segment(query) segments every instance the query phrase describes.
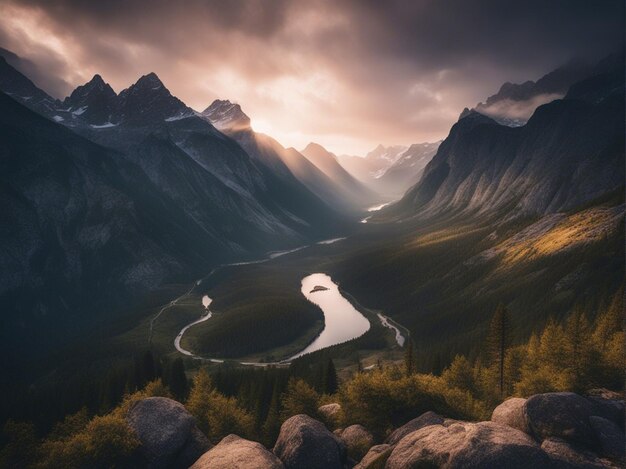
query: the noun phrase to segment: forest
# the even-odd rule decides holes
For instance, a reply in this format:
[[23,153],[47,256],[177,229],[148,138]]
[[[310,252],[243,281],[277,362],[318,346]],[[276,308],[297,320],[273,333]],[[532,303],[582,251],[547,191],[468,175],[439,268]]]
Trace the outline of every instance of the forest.
[[[380,363],[369,371],[360,367],[347,379],[340,379],[332,357],[332,350],[303,357],[287,367],[246,368],[229,365],[208,367],[186,365],[182,359],[166,360],[147,351],[128,365],[113,370],[99,380],[70,384],[79,387],[61,400],[59,394],[48,396],[49,413],[22,408],[18,418],[9,419],[3,428],[3,448],[0,454],[0,467],[49,468],[114,467],[133,467],[139,442],[126,423],[125,416],[135,402],[148,396],[164,396],[179,400],[195,417],[199,427],[214,444],[231,433],[272,446],[283,421],[294,415],[304,413],[321,420],[331,429],[358,422],[371,430],[381,440],[395,427],[429,410],[454,418],[476,420],[488,418],[493,408],[509,396],[524,396],[553,391],[585,391],[596,387],[624,391],[622,378],[625,335],[623,328],[623,287],[607,299],[595,314],[578,307],[564,322],[551,318],[543,329],[533,332],[528,340],[515,344],[510,314],[503,305],[494,310],[480,353],[473,359],[460,354],[439,374],[418,372],[420,356],[411,340],[405,345],[404,360],[396,363]],[[322,404],[340,403],[342,411],[331,421],[317,410]]]

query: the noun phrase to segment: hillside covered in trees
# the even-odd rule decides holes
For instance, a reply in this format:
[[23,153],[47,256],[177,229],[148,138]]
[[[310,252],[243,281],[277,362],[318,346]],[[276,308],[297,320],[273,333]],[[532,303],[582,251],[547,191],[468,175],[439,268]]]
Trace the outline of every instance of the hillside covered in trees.
[[[272,448],[284,422],[295,415],[304,414],[322,421],[331,429],[358,424],[369,430],[373,442],[386,440],[394,429],[429,411],[454,419],[476,421],[488,419],[495,407],[511,396],[522,397],[561,391],[584,393],[591,389],[606,388],[623,394],[624,333],[623,328],[623,289],[608,298],[604,307],[593,317],[581,310],[575,312],[564,322],[550,321],[544,329],[535,332],[526,343],[510,344],[508,312],[502,307],[495,310],[482,354],[473,361],[460,354],[440,375],[416,373],[416,365],[420,359],[412,345],[406,345],[404,362],[381,364],[372,370],[360,370],[341,381],[330,356],[303,357],[287,367],[247,368],[222,366],[185,369],[181,358],[167,364],[147,351],[127,372],[126,378],[109,376],[91,396],[99,396],[99,400],[74,401],[81,407],[50,426],[44,421],[9,420],[3,429],[4,447],[0,454],[0,467],[48,468],[63,467],[133,467],[145,465],[141,455],[142,443],[128,422],[128,414],[141,399],[158,396],[179,400],[195,419],[197,427],[211,444],[216,444],[231,433]],[[369,448],[352,449],[354,459],[362,457]],[[327,412],[337,404],[340,412]],[[117,393],[113,392],[112,381],[116,381]]]

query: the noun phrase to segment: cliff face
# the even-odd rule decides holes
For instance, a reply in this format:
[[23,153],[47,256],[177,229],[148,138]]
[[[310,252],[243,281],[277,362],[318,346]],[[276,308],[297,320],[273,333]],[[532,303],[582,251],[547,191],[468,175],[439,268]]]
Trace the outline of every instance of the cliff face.
[[404,217],[419,214],[427,216],[443,213],[462,213],[469,214],[500,211],[506,209],[520,216],[539,215],[572,209],[624,185],[624,95],[623,60],[606,65],[595,75],[572,86],[569,94],[562,100],[557,100],[539,107],[525,126],[514,128],[500,125],[493,120],[474,111],[464,114],[454,126],[425,170],[420,182],[407,192],[396,208]]

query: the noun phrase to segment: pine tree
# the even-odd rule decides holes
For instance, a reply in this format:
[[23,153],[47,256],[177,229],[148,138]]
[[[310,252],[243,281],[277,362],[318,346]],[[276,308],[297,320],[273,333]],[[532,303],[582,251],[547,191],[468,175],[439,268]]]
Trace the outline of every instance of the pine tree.
[[167,383],[171,392],[176,399],[181,400],[185,398],[188,391],[188,383],[182,358],[179,357],[174,360],[170,366],[167,376]]
[[262,428],[262,436],[267,447],[272,447],[279,433],[281,424],[280,417],[280,394],[278,385],[274,385],[272,396],[268,413]]
[[153,355],[151,351],[147,350],[143,355],[141,361],[141,369],[140,373],[141,385],[152,381],[156,378],[155,367],[155,363]]
[[504,392],[505,384],[504,370],[506,353],[511,343],[511,325],[508,311],[504,305],[500,304],[497,308],[493,316],[490,324],[486,343],[487,343],[488,350],[491,363],[497,365],[499,389],[501,396]]
[[410,337],[406,339],[408,340],[405,348],[404,361],[405,372],[406,376],[410,376],[416,372],[416,364],[415,357],[414,346],[413,342]]
[[323,393],[328,394],[335,394],[338,389],[338,378],[335,366],[333,361],[330,357],[327,361],[325,368],[324,377]]

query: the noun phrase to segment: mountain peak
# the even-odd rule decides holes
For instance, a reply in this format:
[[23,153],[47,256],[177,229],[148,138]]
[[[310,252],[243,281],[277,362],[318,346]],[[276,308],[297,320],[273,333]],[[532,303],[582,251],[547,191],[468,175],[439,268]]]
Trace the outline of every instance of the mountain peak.
[[251,128],[250,123],[250,118],[244,113],[239,104],[233,103],[229,100],[222,100],[216,99],[200,114],[219,130],[228,130],[232,131],[241,130],[247,130]]
[[153,89],[158,89],[162,87],[165,88],[163,83],[158,76],[153,72],[151,72],[146,75],[144,75],[138,79],[134,86],[142,88],[147,88],[149,87]]
[[92,78],[89,83],[95,84],[104,85],[105,83],[100,74],[95,74]]

